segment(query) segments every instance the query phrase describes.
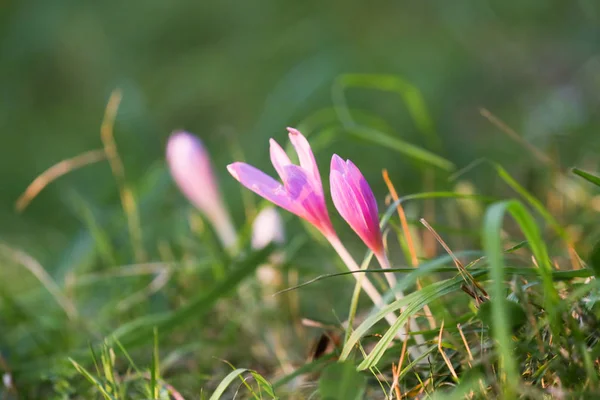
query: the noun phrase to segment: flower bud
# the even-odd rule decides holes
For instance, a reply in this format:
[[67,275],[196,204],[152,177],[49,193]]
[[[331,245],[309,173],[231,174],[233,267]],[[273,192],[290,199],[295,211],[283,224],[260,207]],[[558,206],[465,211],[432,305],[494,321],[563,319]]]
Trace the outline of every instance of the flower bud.
[[172,176],[181,191],[187,198],[211,223],[224,247],[230,250],[235,249],[237,242],[237,235],[220,193],[216,178],[213,171],[209,155],[201,140],[186,131],[175,131],[169,138],[166,151],[167,162]]
[[[285,233],[282,219],[277,210],[273,207],[267,207],[260,211],[253,222],[252,229],[251,245],[253,249],[258,250],[263,248],[272,243],[279,244],[283,244],[285,240]],[[257,273],[258,280],[265,286],[278,286],[281,282],[281,273],[277,268],[283,261],[283,254],[280,252],[275,252],[271,256],[268,264],[262,265],[258,268]]]

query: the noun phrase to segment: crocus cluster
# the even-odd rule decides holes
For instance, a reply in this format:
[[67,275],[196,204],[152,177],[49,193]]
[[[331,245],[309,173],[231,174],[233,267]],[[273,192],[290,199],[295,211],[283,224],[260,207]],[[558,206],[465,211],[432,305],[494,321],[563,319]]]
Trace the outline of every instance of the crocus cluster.
[[[328,213],[320,174],[310,146],[305,137],[296,129],[288,128],[289,138],[298,156],[299,165],[293,164],[287,154],[276,141],[270,139],[270,155],[271,161],[281,181],[275,179],[254,167],[242,162],[233,163],[227,167],[231,175],[243,185],[262,197],[306,220],[318,229],[330,243],[351,271],[358,271],[359,267],[339,239],[333,227]],[[384,268],[389,267],[383,245],[378,219],[378,209],[373,192],[359,169],[350,161],[343,161],[338,155],[332,155],[330,182],[334,205],[343,218],[373,252]],[[354,274],[355,278],[360,281],[362,288],[375,304],[382,305],[381,295],[368,279],[362,279],[358,274]],[[395,315],[387,315],[388,320],[391,324],[395,319]],[[395,281],[391,276],[388,280],[391,286],[395,286]]]
[[[288,128],[289,138],[298,156],[299,164],[294,164],[280,145],[274,140],[270,139],[270,158],[279,180],[246,163],[236,162],[227,166],[229,173],[244,186],[278,206],[306,220],[323,234],[351,271],[359,271],[359,267],[339,239],[333,227],[327,208],[321,177],[311,148],[306,138],[296,129]],[[226,247],[233,247],[236,242],[235,230],[223,205],[206,150],[198,139],[186,132],[176,132],[171,136],[167,149],[167,159],[173,176],[182,191],[213,225]],[[379,223],[377,202],[371,188],[358,168],[349,160],[345,160],[334,154],[331,161],[330,182],[332,200],[338,212],[376,257],[383,268],[390,268],[385,252]],[[272,211],[267,211],[257,219],[253,230],[256,242],[252,246],[259,249],[269,241],[279,241],[283,239],[265,225],[280,226],[282,221]],[[383,305],[382,297],[370,281],[359,274],[353,274],[365,292],[377,306]],[[385,273],[391,287],[395,286],[395,279],[392,273]],[[396,315],[390,314],[385,317],[391,325],[395,322]],[[417,327],[411,322],[411,330]],[[403,294],[396,292],[397,298]]]
[[[293,164],[287,154],[275,140],[270,139],[270,153],[271,161],[280,178],[281,182],[250,165],[242,162],[233,163],[227,167],[232,176],[243,185],[262,197],[308,221],[314,226],[329,240],[337,240],[327,209],[321,178],[311,147],[305,137],[296,129],[288,128],[289,136],[298,156],[299,165]],[[333,202],[339,213],[378,258],[384,256],[381,232],[379,226],[377,203],[370,187],[358,168],[350,161],[343,161],[338,155],[332,155],[330,182]]]

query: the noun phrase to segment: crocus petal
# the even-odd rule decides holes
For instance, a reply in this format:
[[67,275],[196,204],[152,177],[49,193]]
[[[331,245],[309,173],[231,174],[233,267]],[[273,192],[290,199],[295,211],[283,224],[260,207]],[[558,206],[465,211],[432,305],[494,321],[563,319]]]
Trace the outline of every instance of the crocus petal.
[[294,201],[301,200],[313,191],[309,178],[304,170],[300,167],[294,164],[290,164],[283,167],[282,172],[282,179],[284,186],[291,197]]
[[321,194],[323,193],[322,186],[322,182],[314,156],[310,146],[306,138],[296,129],[288,127],[289,137],[292,144],[297,152],[300,165],[303,168],[308,172],[311,179],[314,180],[314,188]]
[[365,243],[375,254],[379,254],[383,249],[381,234],[378,222],[378,212],[374,196],[368,184],[356,166],[350,162],[344,162],[339,156],[333,155],[331,163],[331,167],[330,180],[332,199],[337,210],[344,219]]
[[358,168],[348,159],[346,163],[347,167],[347,178],[352,182],[351,186],[355,189],[355,193],[360,205],[364,212],[366,222],[368,226],[368,230],[372,232],[380,232],[379,224],[379,220],[377,203],[374,195],[368,183]]
[[283,181],[283,168],[284,166],[292,164],[291,160],[283,149],[274,139],[270,139],[270,155],[271,161],[279,176]]
[[343,218],[362,239],[367,228],[367,226],[363,211],[359,205],[355,192],[345,177],[337,171],[332,171],[330,175],[330,180],[331,194],[334,205]]
[[237,162],[226,166],[231,175],[244,186],[262,197],[287,210],[295,214],[299,215],[303,212],[297,203],[292,200],[289,194],[282,184],[258,169],[248,164],[241,162]]
[[347,166],[343,159],[336,154],[335,153],[332,157],[330,167],[331,171],[336,171],[342,174],[343,176],[346,172]]
[[284,181],[286,190],[293,201],[301,206],[302,212],[297,214],[310,222],[326,234],[333,232],[333,230],[326,207],[325,199],[315,189],[312,185],[313,183],[307,175],[307,172],[301,167],[292,164],[284,167]]
[[288,156],[278,143],[271,139],[270,144],[270,155],[272,163],[281,179],[282,184],[255,168],[245,163],[235,163],[228,166],[230,173],[245,186],[270,201],[308,221],[318,229],[327,237],[333,237],[335,234],[328,214],[321,181],[317,166],[312,152],[308,143],[302,134],[294,129],[288,127],[290,138],[298,154],[300,166],[292,164]]

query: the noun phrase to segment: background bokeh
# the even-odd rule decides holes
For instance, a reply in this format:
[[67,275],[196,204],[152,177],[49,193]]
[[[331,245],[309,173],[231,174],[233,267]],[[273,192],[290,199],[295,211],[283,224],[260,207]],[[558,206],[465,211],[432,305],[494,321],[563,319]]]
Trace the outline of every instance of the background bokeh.
[[[242,154],[247,161],[269,171],[268,137],[286,143],[286,126],[296,126],[319,110],[333,107],[332,86],[341,73],[392,74],[415,86],[423,98],[440,144],[432,146],[416,125],[398,93],[359,89],[348,90],[348,106],[380,116],[391,125],[388,134],[435,152],[461,168],[482,157],[497,161],[533,193],[551,178],[547,165],[537,162],[528,151],[480,115],[480,106],[488,109],[563,168],[575,165],[597,171],[600,140],[600,5],[596,0],[547,1],[466,0],[382,1],[336,0],[185,1],[132,0],[128,1],[7,0],[0,9],[0,241],[33,254],[58,282],[64,282],[68,273],[109,269],[98,243],[113,245],[120,266],[132,262],[117,185],[106,161],[73,172],[48,186],[21,215],[15,211],[15,200],[36,176],[56,162],[102,146],[99,130],[110,92],[119,87],[123,94],[114,132],[128,180],[139,202],[142,227],[150,260],[159,258],[161,243],[174,244],[177,253],[201,253],[189,235],[186,218],[180,210],[190,208],[169,179],[163,162],[166,137],[175,129],[186,129],[199,135],[209,148],[225,197],[238,225],[245,223],[240,188],[224,168]],[[353,160],[363,170],[382,204],[385,191],[380,169],[387,168],[403,195],[429,189],[419,168],[396,151],[340,134],[315,154],[325,177],[332,152]],[[136,317],[172,307],[169,296],[156,296],[134,312],[113,316],[111,303],[132,288],[119,281],[90,294],[81,306],[83,314],[103,308],[102,334]],[[61,352],[53,345],[41,350],[14,331],[4,344],[20,360]],[[12,283],[3,287],[3,297],[17,296],[22,288],[39,287],[39,283],[19,268],[0,270],[0,279]],[[492,170],[483,167],[470,172],[469,178],[481,193],[490,192],[501,198],[506,187]],[[311,293],[328,299],[320,304],[330,312],[329,303],[346,303],[352,287],[329,292],[317,285],[302,292],[309,303]],[[25,331],[62,335],[64,315],[45,326],[33,318]],[[297,261],[313,268],[307,275],[314,276],[322,266],[303,251]],[[27,300],[32,310],[46,305],[39,290]],[[78,331],[77,340],[64,344],[65,352],[89,340]],[[320,310],[308,306],[302,316],[319,317]],[[290,231],[301,229],[298,221],[287,216]],[[451,187],[443,175],[438,190]],[[221,356],[221,348],[214,348],[210,356]]]
[[[477,107],[486,106],[534,144],[557,153],[566,165],[587,156],[597,157],[600,91],[600,6],[592,0],[562,1],[427,1],[423,2],[379,1],[365,5],[362,1],[298,2],[263,0],[256,2],[213,1],[168,3],[151,0],[123,2],[34,1],[7,1],[0,12],[0,127],[3,135],[0,150],[0,204],[2,237],[38,234],[60,248],[60,236],[68,236],[82,225],[65,198],[73,190],[100,207],[119,201],[108,165],[103,163],[85,168],[60,180],[41,195],[21,217],[12,212],[14,201],[34,177],[54,162],[100,146],[99,127],[109,93],[118,86],[124,94],[115,132],[129,180],[136,181],[154,163],[161,160],[166,137],[174,128],[185,128],[200,135],[210,148],[227,194],[236,198],[239,192],[222,167],[233,159],[223,135],[236,135],[248,159],[266,167],[267,137],[285,138],[284,126],[293,125],[319,108],[331,106],[331,84],[338,74],[353,72],[398,74],[421,90],[443,141],[443,155],[462,167],[476,158],[490,156],[511,166],[530,163],[526,153],[479,115]],[[358,90],[349,97],[355,104],[387,117],[400,136],[416,144],[424,144],[399,97]],[[333,150],[347,157],[361,157],[359,163],[378,185],[380,168],[387,167],[398,177],[404,164],[394,152],[372,148],[366,153],[353,143],[341,143],[318,157],[324,166]],[[408,180],[401,188],[412,189]]]

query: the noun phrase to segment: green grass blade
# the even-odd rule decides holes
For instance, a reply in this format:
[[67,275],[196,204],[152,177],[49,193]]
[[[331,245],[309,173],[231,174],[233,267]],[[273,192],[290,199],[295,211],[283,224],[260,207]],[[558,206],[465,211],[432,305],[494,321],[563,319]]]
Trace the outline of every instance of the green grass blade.
[[158,331],[155,327],[153,333],[154,334],[153,347],[151,372],[150,387],[152,395],[152,399],[154,400],[159,398],[160,388],[158,383],[160,378],[159,356],[158,335]]
[[491,207],[487,212],[485,217],[483,233],[483,246],[492,267],[492,289],[491,287],[492,304],[493,334],[496,342],[500,360],[500,373],[502,382],[506,387],[505,396],[515,395],[516,385],[520,382],[520,378],[517,368],[511,342],[508,317],[504,309],[505,301],[504,303],[506,289],[504,281],[505,275],[501,241],[499,233],[503,224],[503,219],[508,203],[498,203]]
[[266,394],[270,396],[273,399],[277,399],[277,395],[276,397],[273,386],[261,375],[255,371],[250,371],[250,372],[258,384],[259,388],[266,392]]
[[455,165],[450,161],[436,154],[398,138],[393,137],[379,130],[370,127],[356,126],[343,127],[343,131],[354,137],[388,148],[408,157],[439,168],[443,170],[451,172],[455,169]]
[[456,291],[460,289],[464,282],[462,276],[456,276],[455,278],[435,283],[392,303],[374,315],[368,318],[361,324],[351,336],[347,345],[343,350],[340,359],[344,359],[349,355],[352,348],[363,334],[378,321],[385,317],[387,313],[398,310],[403,307],[406,307],[396,321],[386,332],[373,349],[359,365],[357,369],[362,370],[370,368],[376,365],[383,356],[398,333],[403,327],[410,317],[414,315],[421,310],[426,305],[435,300],[440,298],[445,295]]
[[213,393],[209,399],[210,400],[219,400],[230,385],[234,381],[243,374],[249,371],[248,369],[244,368],[238,368],[231,372],[222,380]]
[[93,385],[94,385],[106,400],[115,400],[115,398],[105,389],[103,384],[99,381],[86,369],[75,361],[69,357],[69,360],[78,372],[82,375]]
[[417,128],[427,140],[428,144],[434,148],[439,148],[440,140],[422,94],[417,87],[398,76],[392,75],[362,74],[346,74],[338,77],[335,82],[332,88],[332,95],[335,108],[344,126],[348,127],[357,125],[355,120],[348,106],[345,92],[349,89],[354,88],[358,88],[390,92],[398,95],[403,101],[406,106],[409,113]]
[[[305,118],[297,124],[296,128],[302,132],[306,136],[310,135],[311,147],[315,153],[320,147],[313,142],[318,139],[312,135],[318,130],[334,127],[339,127],[340,123],[339,120],[338,111],[334,108],[324,108],[319,110]],[[356,121],[362,126],[368,126],[384,132],[392,132],[392,127],[384,119],[368,111],[357,109],[350,109],[349,111]]]
[[516,388],[520,380],[515,360],[511,338],[509,315],[506,311],[505,306],[506,291],[504,258],[501,240],[501,231],[505,214],[510,213],[516,221],[528,241],[528,245],[537,261],[545,292],[545,310],[549,317],[553,334],[558,335],[560,331],[557,314],[558,294],[552,280],[552,269],[545,246],[535,222],[522,204],[517,199],[494,204],[487,210],[484,220],[482,235],[483,245],[491,270],[490,276],[492,281],[491,291],[492,305],[493,334],[496,341],[501,364],[501,374],[506,390],[505,394],[508,399],[516,393]]
[[553,216],[544,206],[541,202],[532,195],[511,176],[503,167],[495,163],[491,163],[496,170],[501,179],[526,200],[546,221],[557,233],[565,241],[569,242],[569,238],[567,233]]
[[[369,368],[375,365],[379,360],[399,330],[409,318],[421,309],[425,305],[434,300],[459,289],[464,282],[459,275],[454,278],[435,283],[395,301],[380,309],[375,311],[360,324],[352,334],[345,345],[340,356],[340,360],[344,360],[348,358],[352,351],[359,341],[374,325],[385,317],[389,313],[406,306],[406,308],[396,322],[386,333],[371,352],[359,366],[361,370]],[[430,272],[430,270],[438,264],[430,263],[415,270],[402,279],[398,288],[412,285],[418,277]],[[472,275],[477,276],[483,274],[474,272]]]
[[596,176],[584,171],[577,168],[573,168],[571,171],[575,174],[583,178],[589,182],[596,185],[600,187],[600,177]]

